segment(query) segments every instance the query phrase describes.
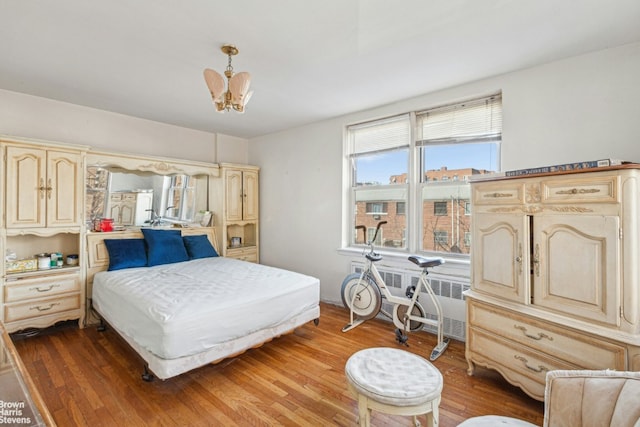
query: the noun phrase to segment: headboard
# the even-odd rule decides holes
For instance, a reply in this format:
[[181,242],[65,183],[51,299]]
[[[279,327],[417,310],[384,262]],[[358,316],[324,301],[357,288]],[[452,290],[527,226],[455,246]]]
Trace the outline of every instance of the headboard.
[[[95,232],[87,233],[87,251],[88,253],[87,272],[86,276],[87,282],[86,296],[89,300],[92,296],[92,289],[93,279],[96,273],[107,270],[109,265],[109,259],[108,252],[104,243],[104,239],[128,239],[137,238],[139,239],[144,237],[141,231],[137,230],[128,230],[126,231],[102,232]],[[217,241],[216,233],[214,228],[204,227],[195,227],[191,228],[180,228],[182,235],[206,235],[218,253],[220,253]]]

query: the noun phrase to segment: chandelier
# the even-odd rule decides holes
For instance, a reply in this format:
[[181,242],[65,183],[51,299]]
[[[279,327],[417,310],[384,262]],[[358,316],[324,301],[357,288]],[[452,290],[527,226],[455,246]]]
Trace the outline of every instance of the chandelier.
[[234,75],[232,64],[232,56],[237,55],[239,51],[234,45],[224,45],[221,49],[228,57],[228,64],[224,74],[227,80],[227,87],[226,91],[224,77],[214,70],[207,68],[204,71],[204,78],[212,97],[214,103],[218,112],[228,111],[232,108],[237,111],[242,113],[253,92],[249,92],[250,81],[250,74],[247,72],[240,72]]

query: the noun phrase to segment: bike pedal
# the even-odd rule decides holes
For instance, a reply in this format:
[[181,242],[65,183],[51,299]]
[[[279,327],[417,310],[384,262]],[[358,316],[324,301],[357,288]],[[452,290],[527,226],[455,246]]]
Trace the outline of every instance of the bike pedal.
[[408,336],[402,333],[403,332],[399,329],[396,329],[396,340],[401,344],[408,346],[407,342],[408,340]]

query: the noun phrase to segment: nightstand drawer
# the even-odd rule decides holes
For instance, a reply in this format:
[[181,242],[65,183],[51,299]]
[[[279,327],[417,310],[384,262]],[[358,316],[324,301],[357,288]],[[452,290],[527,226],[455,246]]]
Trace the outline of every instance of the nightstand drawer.
[[78,274],[65,274],[67,275],[50,276],[27,279],[22,279],[6,282],[4,286],[4,302],[8,303],[37,298],[42,298],[69,292],[80,292],[80,282]]
[[584,369],[600,369],[604,367],[611,369],[624,370],[626,354],[623,346],[617,345],[604,341],[600,338],[596,340],[577,331],[560,328],[529,317],[498,309],[469,299],[468,309],[470,322],[477,328],[481,328],[507,339],[527,346],[531,348],[577,365]]
[[56,298],[50,298],[24,303],[4,304],[4,322],[7,323],[25,319],[34,318],[72,310],[76,310],[80,309],[80,294],[74,294]]
[[230,258],[233,258],[245,261],[257,263],[258,261],[257,250],[254,246],[253,248],[231,249],[227,249],[226,256]]

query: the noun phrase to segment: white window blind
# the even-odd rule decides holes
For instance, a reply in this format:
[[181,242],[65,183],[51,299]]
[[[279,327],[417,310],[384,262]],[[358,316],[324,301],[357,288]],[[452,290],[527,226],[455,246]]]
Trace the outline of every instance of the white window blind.
[[416,119],[418,130],[418,138],[417,145],[422,145],[438,143],[450,143],[476,141],[481,142],[496,141],[501,139],[502,127],[502,107],[501,94],[488,97],[428,110],[416,114]]
[[403,115],[382,120],[350,126],[348,129],[351,137],[352,148],[351,155],[368,154],[385,151],[402,147],[408,147],[410,143],[410,122],[409,115]]

